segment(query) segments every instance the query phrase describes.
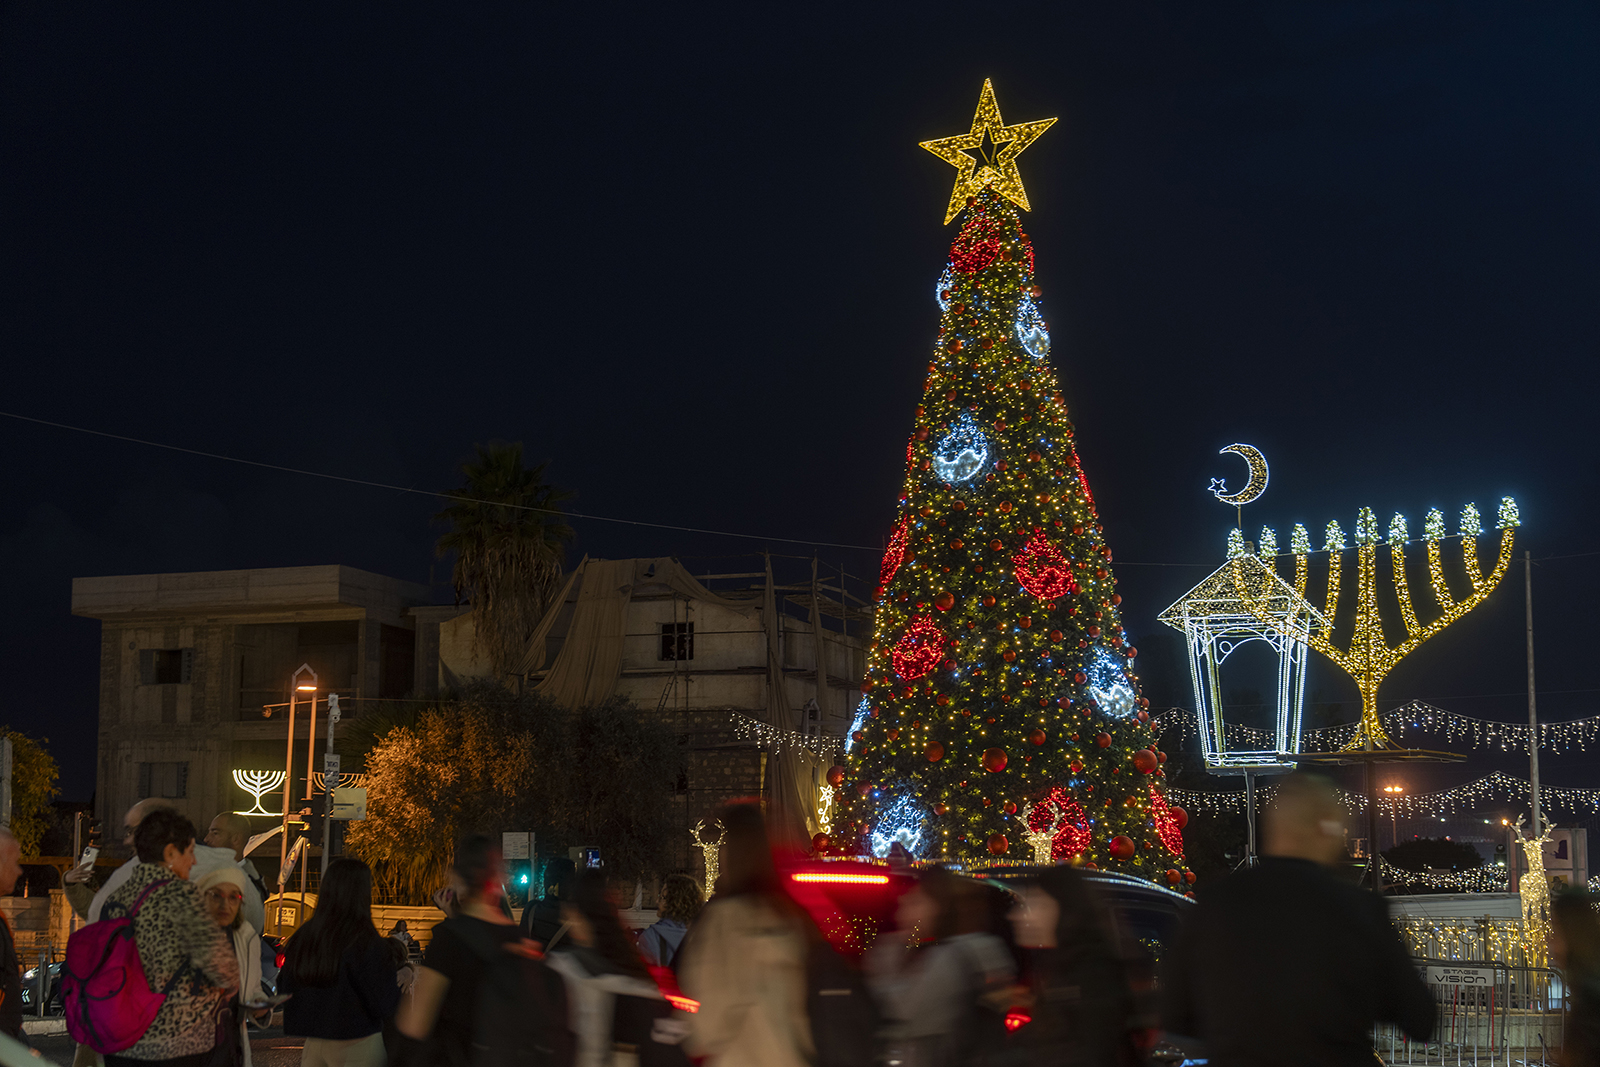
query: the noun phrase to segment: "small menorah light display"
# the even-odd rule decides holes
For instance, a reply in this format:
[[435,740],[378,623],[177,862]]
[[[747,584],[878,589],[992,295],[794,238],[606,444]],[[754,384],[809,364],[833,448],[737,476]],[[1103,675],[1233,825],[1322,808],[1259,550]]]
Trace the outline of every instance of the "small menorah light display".
[[[1329,557],[1324,616],[1330,625],[1325,631],[1311,629],[1295,635],[1331,660],[1354,679],[1362,698],[1361,717],[1354,734],[1342,751],[1396,749],[1382,728],[1376,707],[1379,684],[1404,657],[1477,606],[1494,590],[1508,569],[1513,550],[1514,528],[1521,524],[1515,502],[1508,496],[1500,504],[1496,525],[1501,531],[1497,560],[1486,575],[1479,561],[1477,541],[1484,529],[1476,505],[1468,503],[1462,510],[1458,533],[1462,543],[1462,561],[1472,590],[1458,601],[1446,582],[1439,545],[1447,536],[1443,515],[1435,508],[1425,516],[1423,534],[1431,588],[1441,614],[1431,622],[1423,625],[1413,604],[1406,576],[1405,547],[1409,542],[1405,518],[1397,513],[1390,522],[1386,539],[1380,536],[1377,517],[1369,507],[1359,511],[1355,532],[1357,574],[1355,614],[1347,648],[1341,649],[1334,644],[1335,618],[1341,592],[1343,554],[1347,549],[1343,530],[1335,520],[1326,526],[1324,549]],[[1406,635],[1398,644],[1390,646],[1379,611],[1377,565],[1378,546],[1389,544],[1394,592]],[[1291,532],[1290,553],[1294,558],[1294,589],[1303,598],[1308,582],[1310,539],[1304,526],[1297,524]],[[1277,554],[1275,532],[1263,527],[1257,555],[1267,563]],[[1239,595],[1264,622],[1272,622],[1266,607],[1240,583]],[[1233,530],[1229,546],[1243,552],[1243,539]]]
[[238,814],[271,816],[281,814],[263,810],[261,804],[263,796],[276,790],[283,784],[286,776],[283,771],[242,770],[236,769],[232,771],[233,780],[238,787],[253,795],[255,800],[255,806],[253,810],[235,812]]

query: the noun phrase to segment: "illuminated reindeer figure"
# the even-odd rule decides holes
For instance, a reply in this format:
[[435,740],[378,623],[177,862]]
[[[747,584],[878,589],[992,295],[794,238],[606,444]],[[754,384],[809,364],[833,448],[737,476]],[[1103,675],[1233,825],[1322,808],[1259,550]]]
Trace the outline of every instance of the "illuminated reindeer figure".
[[701,819],[690,832],[694,842],[702,851],[705,869],[705,890],[707,897],[714,892],[719,873],[719,850],[727,832],[719,820],[713,823],[716,830],[716,836],[708,840],[701,835],[705,827],[705,820]]
[[1031,800],[1026,803],[1022,813],[1023,836],[1033,851],[1035,865],[1049,865],[1053,862],[1052,849],[1055,827],[1053,821],[1042,829],[1034,829],[1033,814],[1036,807]]
[[[1361,718],[1345,751],[1397,748],[1384,731],[1377,712],[1377,692],[1382,681],[1404,657],[1474,608],[1492,592],[1507,571],[1512,556],[1514,529],[1520,522],[1515,502],[1508,496],[1500,503],[1497,525],[1501,532],[1498,556],[1490,573],[1484,574],[1478,558],[1477,540],[1483,531],[1478,509],[1470,503],[1463,507],[1459,529],[1464,565],[1472,591],[1458,602],[1445,581],[1439,545],[1446,536],[1443,515],[1435,508],[1425,517],[1424,534],[1431,588],[1442,612],[1432,623],[1421,625],[1412,602],[1406,576],[1405,546],[1408,542],[1405,518],[1397,513],[1391,521],[1388,534],[1394,589],[1407,637],[1391,648],[1385,635],[1377,600],[1378,519],[1370,508],[1360,509],[1355,532],[1357,575],[1356,611],[1348,649],[1337,649],[1332,640],[1333,629],[1293,634],[1332,660],[1355,681],[1362,698]],[[1345,536],[1336,520],[1326,526],[1325,549],[1330,556],[1324,616],[1332,624],[1339,604]],[[1303,598],[1308,580],[1309,536],[1304,526],[1297,524],[1291,533],[1295,591]],[[1241,598],[1263,622],[1274,623],[1271,614],[1240,578],[1236,580]],[[1276,534],[1263,527],[1259,552],[1267,566],[1276,552]],[[1242,537],[1235,530],[1230,537],[1230,556],[1244,552]]]
[[1550,930],[1549,909],[1549,885],[1544,866],[1543,847],[1551,838],[1553,828],[1541,814],[1540,821],[1542,827],[1537,837],[1529,838],[1523,834],[1523,817],[1519,816],[1514,827],[1515,836],[1524,853],[1528,869],[1519,882],[1519,893],[1521,900],[1524,929],[1536,952],[1542,956],[1547,944]]

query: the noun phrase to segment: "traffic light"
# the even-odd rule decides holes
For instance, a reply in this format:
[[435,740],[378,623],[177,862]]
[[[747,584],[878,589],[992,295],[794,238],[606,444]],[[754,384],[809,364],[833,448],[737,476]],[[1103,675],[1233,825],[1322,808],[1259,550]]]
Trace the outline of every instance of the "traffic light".
[[1505,843],[1500,843],[1495,846],[1494,859],[1494,865],[1503,868],[1507,865],[1507,852]]

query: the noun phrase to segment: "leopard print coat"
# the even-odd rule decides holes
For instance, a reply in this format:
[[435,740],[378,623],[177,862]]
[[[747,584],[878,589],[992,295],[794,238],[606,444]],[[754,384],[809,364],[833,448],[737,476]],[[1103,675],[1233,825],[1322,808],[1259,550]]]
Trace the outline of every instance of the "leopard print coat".
[[179,879],[161,864],[140,862],[129,879],[107,902],[104,918],[116,918],[130,913],[140,894],[152,884],[167,881],[148,895],[134,920],[134,937],[147,980],[153,991],[160,992],[184,969],[143,1038],[118,1055],[136,1060],[161,1060],[207,1052],[215,1046],[221,1014],[240,984],[238,961],[228,934],[205,913],[195,884]]

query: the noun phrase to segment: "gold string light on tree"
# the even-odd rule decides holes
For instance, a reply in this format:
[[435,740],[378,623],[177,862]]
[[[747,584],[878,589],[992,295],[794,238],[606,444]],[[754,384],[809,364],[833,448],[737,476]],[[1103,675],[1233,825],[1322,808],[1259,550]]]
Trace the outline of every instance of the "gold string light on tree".
[[898,846],[915,857],[977,864],[1020,860],[1030,827],[1023,813],[1057,795],[1077,806],[1083,821],[1052,832],[1051,857],[1186,884],[1180,838],[1155,828],[1164,773],[1132,667],[1136,653],[1123,630],[1110,557],[1050,356],[1050,336],[1034,274],[1034,254],[1018,210],[1028,208],[1016,157],[1055,120],[1005,125],[987,81],[969,132],[921,145],[958,169],[946,220],[962,220],[934,294],[942,316],[906,453],[904,480],[881,569],[862,703],[846,762],[829,773],[840,794],[834,820],[841,851],[887,856]]
[[[1377,602],[1377,554],[1381,540],[1376,516],[1369,507],[1359,510],[1355,534],[1357,574],[1356,612],[1347,648],[1336,647],[1332,631],[1306,634],[1305,641],[1353,678],[1362,697],[1361,718],[1343,751],[1397,748],[1384,730],[1377,708],[1377,693],[1384,678],[1412,651],[1473,609],[1492,592],[1506,572],[1512,555],[1515,528],[1520,522],[1515,502],[1508,496],[1501,502],[1497,524],[1501,531],[1498,558],[1488,575],[1479,566],[1476,541],[1483,528],[1475,504],[1463,508],[1459,530],[1464,568],[1472,590],[1461,600],[1455,599],[1443,572],[1439,543],[1445,538],[1443,517],[1436,509],[1428,514],[1424,528],[1430,583],[1441,614],[1429,624],[1421,624],[1412,602],[1406,575],[1405,547],[1408,541],[1405,518],[1395,514],[1388,531],[1392,580],[1407,638],[1390,646]],[[1336,520],[1326,527],[1324,548],[1329,558],[1324,617],[1335,619],[1341,593],[1343,555],[1347,548],[1343,532]],[[1295,592],[1304,597],[1309,577],[1310,540],[1303,525],[1295,525],[1291,537]],[[1251,605],[1264,622],[1273,622],[1264,602]],[[1251,592],[1240,583],[1240,599],[1251,604]]]

